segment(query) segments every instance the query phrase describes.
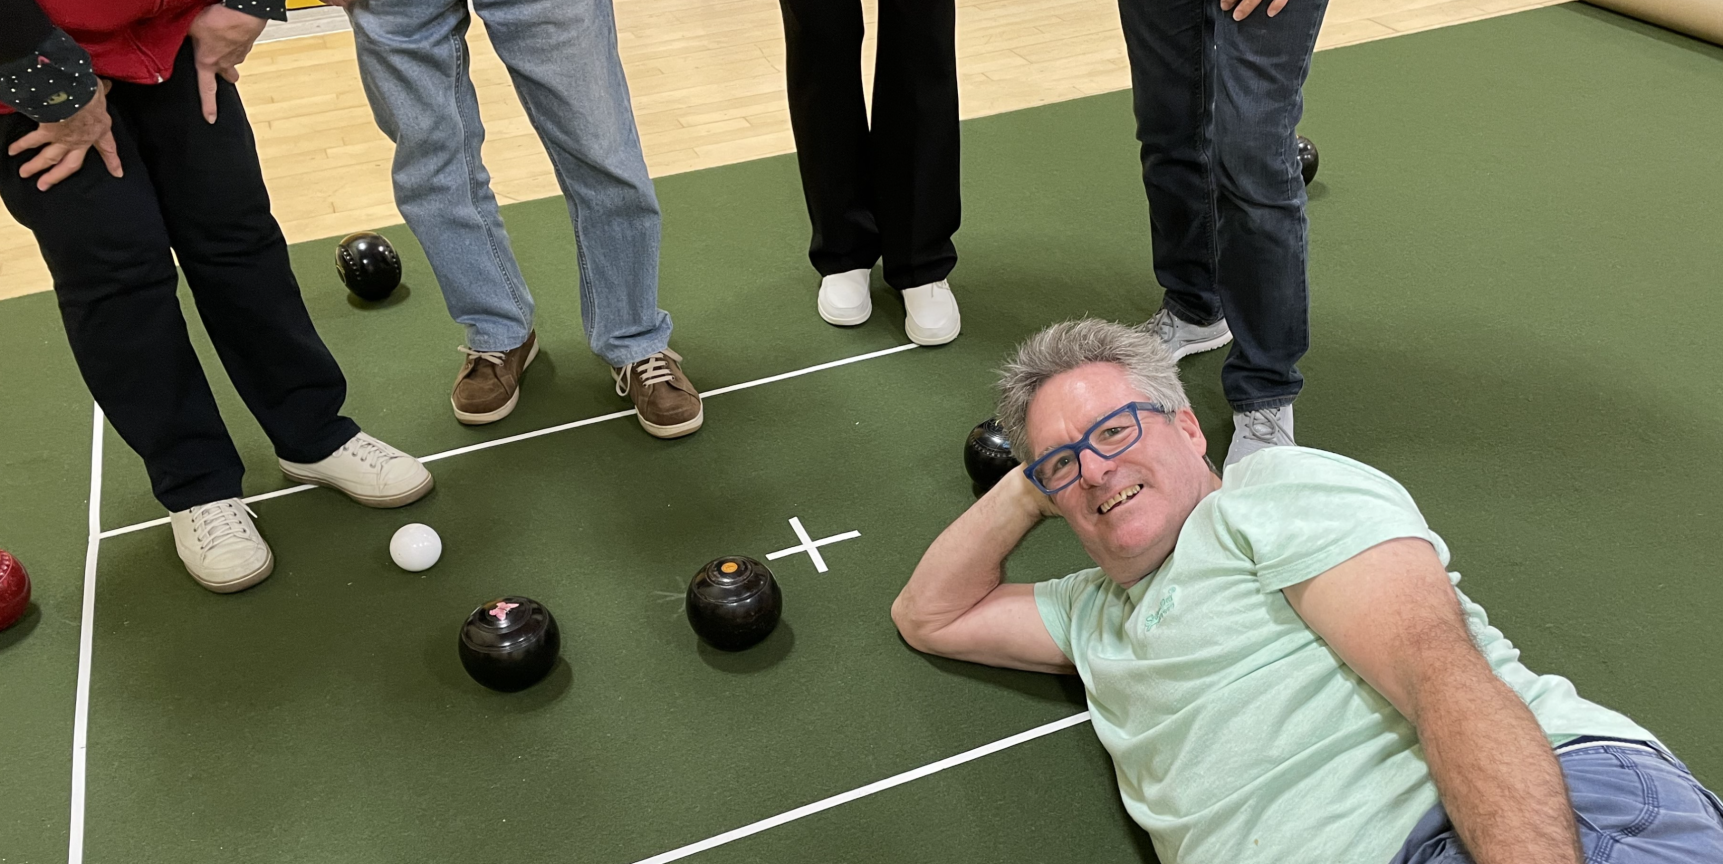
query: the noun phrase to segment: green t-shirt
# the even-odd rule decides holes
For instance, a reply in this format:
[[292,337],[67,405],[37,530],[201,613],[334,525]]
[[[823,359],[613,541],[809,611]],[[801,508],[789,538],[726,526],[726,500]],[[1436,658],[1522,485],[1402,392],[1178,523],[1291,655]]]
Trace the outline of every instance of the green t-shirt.
[[[1291,608],[1280,590],[1316,576],[1381,542],[1409,536],[1429,540],[1447,567],[1449,549],[1427,525],[1406,490],[1383,473],[1345,457],[1305,448],[1279,447],[1262,450],[1228,469],[1221,489],[1202,500],[1183,525],[1174,551],[1156,571],[1126,590],[1095,568],[1037,584],[1036,599],[1045,627],[1082,676],[1097,736],[1112,755],[1122,798],[1129,813],[1151,836],[1163,864],[1350,864],[1384,864],[1399,850],[1413,825],[1439,800],[1414,729],[1392,705],[1345,665]],[[1566,679],[1534,674],[1518,661],[1519,651],[1487,621],[1484,609],[1459,594],[1474,638],[1498,675],[1525,699],[1553,745],[1584,734],[1651,740],[1651,735],[1624,716],[1580,698]]]

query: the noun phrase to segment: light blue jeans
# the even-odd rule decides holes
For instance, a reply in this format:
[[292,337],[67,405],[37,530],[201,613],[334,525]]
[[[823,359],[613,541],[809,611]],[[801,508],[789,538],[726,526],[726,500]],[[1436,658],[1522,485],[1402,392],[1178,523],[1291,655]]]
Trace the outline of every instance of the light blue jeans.
[[[645,163],[620,60],[611,0],[474,0],[473,9],[484,22],[490,42],[507,68],[528,117],[550,156],[575,231],[583,327],[592,350],[613,367],[635,362],[667,347],[672,327],[669,315],[656,306],[661,216]],[[480,153],[484,136],[465,38],[471,20],[467,0],[358,0],[349,8],[363,85],[380,129],[397,144],[392,173],[397,206],[426,252],[452,317],[465,327],[469,347],[497,352],[520,346],[533,326],[534,303],[516,263]]]
[[[1590,746],[1559,755],[1570,796],[1587,864],[1696,864],[1723,861],[1723,801],[1702,786],[1679,760],[1653,743],[1636,746]],[[1474,864],[1443,808],[1439,803],[1416,825],[1403,848],[1390,864]]]

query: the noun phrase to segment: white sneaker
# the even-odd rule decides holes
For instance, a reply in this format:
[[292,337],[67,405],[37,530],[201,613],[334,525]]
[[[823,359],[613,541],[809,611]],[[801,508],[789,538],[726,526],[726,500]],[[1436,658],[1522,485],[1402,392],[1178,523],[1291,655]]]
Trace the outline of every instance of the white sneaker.
[[418,460],[366,434],[360,432],[328,457],[316,463],[306,464],[278,460],[283,473],[296,481],[328,487],[344,493],[357,502],[366,506],[381,508],[401,507],[420,499],[433,488],[434,482],[431,474]]
[[822,318],[829,323],[839,326],[855,326],[866,322],[871,314],[871,299],[869,293],[870,269],[857,269],[823,277],[818,296],[818,311]]
[[1224,464],[1229,467],[1255,452],[1274,446],[1295,446],[1293,405],[1233,414],[1235,429]]
[[239,591],[261,582],[271,574],[273,567],[273,553],[253,524],[251,511],[236,497],[169,514],[178,554],[190,575],[203,587],[217,593],[230,593]]
[[958,337],[961,327],[961,319],[956,300],[946,280],[936,282],[902,291],[906,311],[905,330],[910,339],[919,345],[930,346],[946,344]]

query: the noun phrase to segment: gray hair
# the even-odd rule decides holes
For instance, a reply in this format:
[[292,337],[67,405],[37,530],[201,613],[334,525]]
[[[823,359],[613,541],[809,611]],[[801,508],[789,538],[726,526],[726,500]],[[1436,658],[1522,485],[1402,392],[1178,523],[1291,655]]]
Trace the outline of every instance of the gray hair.
[[1018,347],[1016,354],[1000,371],[998,417],[1020,459],[1027,463],[1032,457],[1026,431],[1026,419],[1030,404],[1040,387],[1055,376],[1091,363],[1113,363],[1123,368],[1131,385],[1171,413],[1189,406],[1175,362],[1163,341],[1151,330],[1095,319],[1081,319],[1054,324],[1036,333]]

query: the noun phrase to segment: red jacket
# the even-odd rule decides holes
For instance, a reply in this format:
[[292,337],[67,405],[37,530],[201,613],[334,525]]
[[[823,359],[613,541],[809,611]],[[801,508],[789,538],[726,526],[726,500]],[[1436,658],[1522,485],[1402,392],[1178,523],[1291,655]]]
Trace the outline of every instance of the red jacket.
[[220,0],[37,0],[51,21],[90,53],[96,74],[105,78],[145,84],[160,83],[171,75],[175,57],[186,37],[193,19],[207,6]]

